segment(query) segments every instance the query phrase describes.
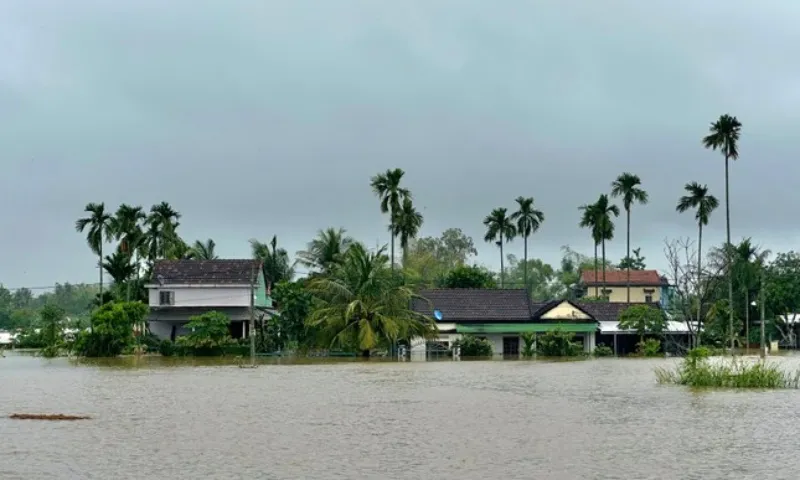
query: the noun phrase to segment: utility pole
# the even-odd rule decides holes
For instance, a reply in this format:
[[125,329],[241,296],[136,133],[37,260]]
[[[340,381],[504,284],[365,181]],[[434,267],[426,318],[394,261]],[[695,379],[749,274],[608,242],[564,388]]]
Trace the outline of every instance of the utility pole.
[[760,329],[760,357],[765,360],[766,354],[765,324],[765,303],[764,286],[765,288],[764,279],[764,271],[762,266],[760,278],[759,305],[760,303],[760,316],[761,320]]
[[254,263],[251,275],[250,302],[250,324],[249,328],[250,332],[250,346],[251,366],[255,368],[255,313],[254,308],[256,275],[255,262]]

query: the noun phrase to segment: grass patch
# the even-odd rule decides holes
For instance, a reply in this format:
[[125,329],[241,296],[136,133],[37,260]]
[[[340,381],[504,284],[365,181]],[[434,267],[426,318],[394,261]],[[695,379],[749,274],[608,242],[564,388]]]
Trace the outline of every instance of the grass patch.
[[720,388],[755,389],[800,389],[800,371],[792,373],[784,371],[777,365],[764,361],[753,363],[734,358],[713,363],[709,361],[710,352],[702,347],[690,351],[688,355],[678,367],[673,369],[657,368],[655,372],[657,382],[661,384],[672,384],[703,388],[711,387]]

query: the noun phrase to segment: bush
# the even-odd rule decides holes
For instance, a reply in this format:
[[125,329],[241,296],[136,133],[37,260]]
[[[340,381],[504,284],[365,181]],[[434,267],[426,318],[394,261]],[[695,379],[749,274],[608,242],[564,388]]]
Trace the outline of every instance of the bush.
[[702,346],[690,351],[680,366],[675,369],[656,368],[655,372],[658,383],[684,385],[694,387],[751,388],[769,388],[776,389],[787,388],[796,389],[800,388],[800,371],[792,374],[783,371],[776,365],[763,361],[751,363],[739,359],[733,358],[712,364],[709,360],[710,351]]
[[92,325],[93,331],[80,333],[75,340],[74,349],[78,355],[89,357],[111,357],[120,355],[134,344],[133,325],[142,322],[148,313],[148,307],[141,302],[116,302],[104,304],[92,313]]
[[605,345],[601,343],[596,346],[594,352],[593,351],[594,356],[599,357],[607,357],[614,356],[614,352],[612,348]]
[[199,356],[210,356],[224,354],[226,348],[237,343],[230,337],[229,330],[230,319],[224,314],[216,311],[212,311],[199,315],[190,317],[190,321],[186,324],[186,328],[190,330],[189,334],[178,339],[176,343],[180,348],[185,348],[187,353]]
[[572,341],[576,334],[569,332],[565,332],[559,329],[549,331],[539,337],[537,344],[538,353],[543,356],[550,357],[570,357],[583,355],[583,347]]
[[491,357],[493,354],[493,350],[490,342],[484,338],[479,338],[472,335],[464,335],[454,342],[454,347],[459,347],[461,356],[464,357]]
[[661,352],[661,343],[659,340],[651,338],[637,344],[637,355],[647,357],[655,357],[664,356]]
[[168,357],[174,356],[176,353],[176,347],[174,343],[170,340],[164,340],[159,343],[158,348],[159,353],[163,356]]
[[535,350],[536,338],[536,334],[532,332],[526,332],[520,335],[523,342],[522,356],[526,358],[534,357]]

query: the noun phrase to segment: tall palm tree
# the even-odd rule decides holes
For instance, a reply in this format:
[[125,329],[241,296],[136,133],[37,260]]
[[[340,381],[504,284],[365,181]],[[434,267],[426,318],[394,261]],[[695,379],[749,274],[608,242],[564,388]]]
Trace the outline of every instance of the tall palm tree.
[[606,288],[606,272],[607,268],[605,242],[612,240],[614,235],[615,226],[611,217],[618,217],[620,213],[619,209],[615,204],[610,203],[608,195],[602,194],[595,205],[595,213],[597,216],[597,223],[601,240],[602,258],[602,287],[605,292]]
[[646,191],[641,188],[641,181],[638,175],[626,172],[623,172],[612,184],[612,189],[611,193],[612,197],[622,197],[623,205],[627,215],[626,249],[627,269],[627,303],[630,303],[630,234],[631,208],[634,203],[647,204],[649,199]]
[[524,241],[524,280],[526,291],[531,290],[528,281],[528,239],[530,235],[538,231],[545,218],[543,212],[535,208],[534,203],[534,199],[530,197],[526,198],[520,196],[515,200],[518,205],[518,210],[511,215],[511,220],[516,221],[516,227],[517,233],[523,237]]
[[[114,216],[111,221],[111,226],[115,239],[120,242],[118,247],[120,252],[124,253],[128,258],[128,263],[134,264],[134,271],[138,283],[140,271],[140,262],[139,260],[145,244],[145,238],[142,225],[146,219],[146,215],[141,206],[133,206],[126,204],[122,204],[118,208]],[[126,299],[130,302],[130,282],[128,282],[126,295]]]
[[412,202],[411,198],[407,197],[403,199],[402,204],[395,217],[393,224],[394,228],[393,235],[400,237],[400,245],[402,250],[403,266],[407,266],[409,242],[417,236],[424,220],[422,214],[417,211]]
[[83,211],[88,214],[88,216],[77,220],[75,224],[77,232],[81,233],[88,228],[87,237],[87,242],[92,252],[98,255],[98,263],[100,279],[99,287],[100,291],[100,298],[103,299],[103,243],[109,241],[112,235],[112,216],[105,209],[104,203],[88,203]]
[[[742,125],[735,116],[724,114],[717,121],[710,123],[709,134],[702,139],[703,144],[705,148],[720,151],[725,158],[725,195],[726,217],[726,244],[731,246],[729,187],[729,159],[737,160],[739,156],[738,145]],[[730,345],[732,350],[734,346],[733,321],[733,308],[729,308]],[[733,306],[733,276],[728,272],[729,305]],[[727,269],[729,270],[733,259],[728,255]]]
[[117,288],[117,292],[119,292],[119,288],[129,280],[135,274],[135,267],[130,261],[130,256],[125,252],[119,249],[118,249],[111,255],[105,256],[105,260],[103,263],[103,268],[112,278]]
[[307,325],[319,328],[329,337],[332,346],[359,349],[364,356],[370,356],[370,351],[380,346],[389,346],[402,339],[431,338],[435,335],[435,324],[429,316],[418,313],[411,309],[412,299],[419,298],[408,287],[397,284],[388,265],[389,259],[385,254],[385,246],[376,252],[370,252],[360,243],[355,243],[348,249],[341,268],[335,269],[332,275],[315,277],[308,283],[308,290],[321,302],[308,318]]
[[510,216],[507,216],[507,208],[496,208],[484,219],[483,223],[487,228],[484,240],[487,242],[494,242],[500,247],[501,287],[504,288],[504,262],[503,247],[505,242],[510,242],[517,234],[517,230]]
[[342,228],[329,228],[318,231],[317,237],[307,244],[306,250],[301,250],[296,253],[298,263],[308,268],[316,270],[324,274],[330,273],[336,265],[340,265],[347,250],[354,242],[353,238],[346,235],[346,230]]
[[188,258],[199,260],[214,260],[219,258],[215,251],[215,243],[213,239],[209,238],[205,242],[198,240],[195,241],[188,253]]
[[[701,185],[696,182],[686,183],[684,188],[688,195],[681,196],[676,207],[677,212],[682,213],[692,209],[696,210],[695,217],[698,224],[698,229],[697,288],[699,289],[702,284],[702,238],[703,226],[707,226],[709,222],[711,214],[719,205],[717,198],[709,193],[708,185]],[[700,296],[698,291],[698,299],[697,326],[698,332],[701,325],[702,317],[701,318],[702,305],[700,305]]]
[[391,234],[391,254],[390,258],[392,271],[394,269],[395,247],[395,221],[400,210],[403,202],[406,198],[411,199],[411,194],[409,190],[400,186],[401,181],[405,172],[401,169],[397,168],[387,170],[386,172],[372,177],[371,182],[371,186],[375,194],[380,200],[380,208],[382,213],[388,213],[390,217],[390,223],[389,230]]
[[268,289],[271,290],[278,283],[285,281],[290,281],[294,275],[294,265],[290,262],[288,252],[282,248],[277,248],[277,236],[273,236],[271,240],[268,244],[260,242],[254,238],[250,240],[252,255],[254,259],[262,261],[265,279],[268,283]]
[[163,202],[152,206],[146,221],[148,228],[147,232],[148,248],[151,264],[157,259],[166,257],[171,243],[175,242],[177,238],[177,229],[181,216],[168,202]]
[[594,271],[595,297],[599,299],[599,291],[598,287],[599,283],[598,270],[598,248],[602,240],[602,235],[598,221],[598,216],[596,212],[597,208],[597,204],[585,204],[579,207],[582,212],[579,224],[580,228],[588,228],[591,230],[591,234],[594,246]]
[[750,238],[746,238],[735,247],[733,254],[735,259],[733,268],[744,297],[745,321],[745,345],[749,350],[750,296],[751,291],[757,289],[759,285],[761,266],[765,264],[771,252],[767,250],[760,249],[752,242]]

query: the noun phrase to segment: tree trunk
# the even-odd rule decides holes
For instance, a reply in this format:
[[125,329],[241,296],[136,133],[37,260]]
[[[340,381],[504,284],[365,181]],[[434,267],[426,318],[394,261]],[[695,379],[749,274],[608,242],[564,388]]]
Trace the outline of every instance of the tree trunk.
[[605,242],[604,238],[602,241],[602,278],[602,295],[605,296],[605,292],[607,288],[606,283],[606,259]]
[[697,295],[698,310],[697,315],[697,324],[695,328],[697,333],[696,347],[700,347],[701,343],[700,337],[701,329],[702,296],[701,294],[702,278],[702,223],[699,223],[698,250],[698,262],[697,285],[695,294]]
[[501,288],[504,288],[504,268],[503,247],[503,236],[504,235],[500,234],[500,245],[499,243],[500,250],[501,261],[500,263],[501,268],[500,277]]
[[749,322],[750,324],[749,315],[750,314],[749,309],[750,305],[749,290],[746,289],[745,294],[745,335],[746,339],[745,342],[745,346],[746,354],[749,355]]
[[598,245],[595,241],[594,250],[594,263],[595,297],[599,299],[598,283],[599,285],[598,270]]
[[627,302],[629,305],[631,300],[630,297],[631,279],[630,274],[631,270],[630,245],[630,229],[631,211],[629,207],[627,210],[627,236],[626,257],[628,262],[627,269]]
[[527,234],[524,238],[524,282],[527,295],[530,295],[530,290],[528,282],[528,263],[527,265],[528,257],[528,252],[527,245],[528,239]]
[[725,159],[725,191],[726,213],[726,254],[728,282],[729,316],[730,344],[732,351],[734,347],[733,316],[733,281],[731,269],[732,265],[731,250],[730,212],[729,195],[729,158],[726,154]]
[[392,208],[391,215],[390,225],[391,245],[391,251],[390,264],[392,272],[394,271],[395,249],[395,234],[394,223],[395,213]]

